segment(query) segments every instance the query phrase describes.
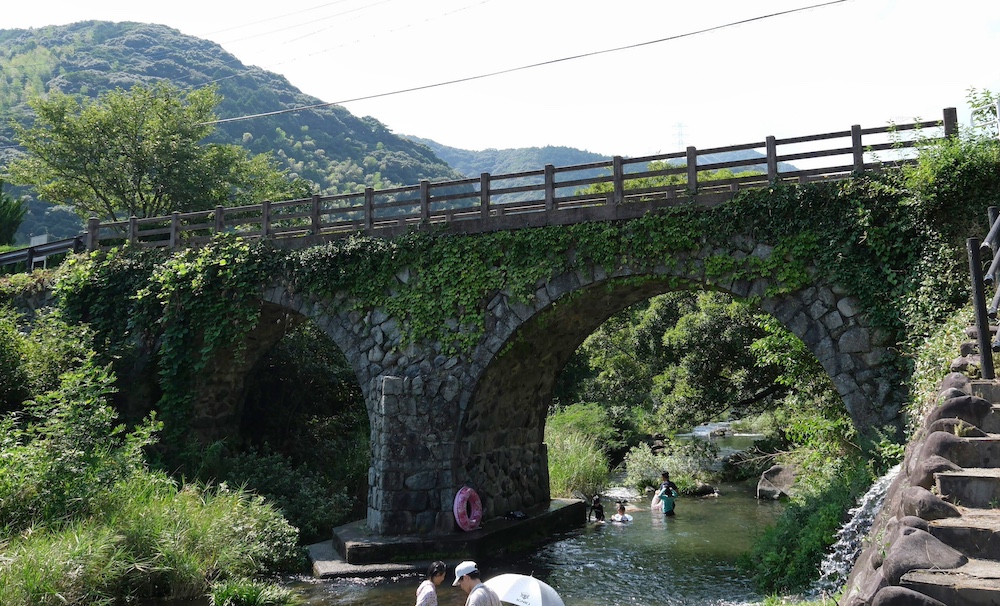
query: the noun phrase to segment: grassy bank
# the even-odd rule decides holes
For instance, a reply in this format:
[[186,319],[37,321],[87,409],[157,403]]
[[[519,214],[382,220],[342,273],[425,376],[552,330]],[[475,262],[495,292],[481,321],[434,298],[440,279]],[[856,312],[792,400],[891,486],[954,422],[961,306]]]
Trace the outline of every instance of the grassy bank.
[[[109,369],[93,363],[93,354],[82,346],[49,339],[67,327],[53,317],[40,321],[34,335],[18,332],[13,314],[0,314],[0,395],[5,412],[0,419],[0,602],[10,606],[122,603],[137,598],[184,599],[218,595],[217,604],[266,603],[245,601],[262,585],[258,580],[301,569],[303,562],[297,532],[276,509],[255,495],[223,485],[201,486],[176,481],[148,466],[147,453],[155,447],[160,424],[153,416],[129,432],[119,424],[109,400],[115,389],[115,378]],[[292,594],[266,583],[272,604],[294,603]]]

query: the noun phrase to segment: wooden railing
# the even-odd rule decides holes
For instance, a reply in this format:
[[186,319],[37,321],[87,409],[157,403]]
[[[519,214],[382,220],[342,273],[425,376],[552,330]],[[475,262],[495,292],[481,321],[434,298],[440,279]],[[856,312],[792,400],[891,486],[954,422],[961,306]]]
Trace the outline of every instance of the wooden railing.
[[[388,237],[420,226],[441,226],[454,232],[471,233],[547,225],[634,218],[660,207],[689,202],[711,207],[732,198],[741,189],[763,187],[779,182],[803,182],[843,179],[866,170],[912,162],[914,147],[924,141],[957,134],[957,110],[946,108],[942,120],[868,128],[855,125],[848,130],[781,139],[769,136],[764,141],[707,149],[688,148],[682,152],[631,158],[615,157],[609,161],[562,167],[548,165],[539,170],[438,182],[423,181],[415,185],[353,193],[231,207],[112,222],[89,219],[85,242],[89,251],[127,243],[145,247],[195,246],[209,241],[217,232],[272,239],[284,246],[299,247],[360,232]],[[765,157],[719,162],[704,162],[705,156],[758,149]],[[699,172],[729,169],[738,174],[756,167],[764,168],[732,179],[699,179]],[[650,180],[677,174],[684,183],[649,186]],[[816,165],[808,168],[780,170],[794,162]],[[603,193],[583,193],[597,185]]]

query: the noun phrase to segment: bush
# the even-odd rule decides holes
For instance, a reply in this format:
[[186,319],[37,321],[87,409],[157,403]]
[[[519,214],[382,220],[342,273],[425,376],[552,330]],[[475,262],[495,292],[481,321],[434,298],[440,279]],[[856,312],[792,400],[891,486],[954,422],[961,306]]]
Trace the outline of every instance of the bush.
[[581,403],[561,408],[549,416],[546,421],[546,430],[561,435],[574,432],[590,438],[599,444],[606,445],[616,438],[617,433],[606,410],[599,403]]
[[67,371],[82,367],[94,354],[92,347],[94,332],[86,325],[69,325],[57,310],[49,309],[37,313],[31,325],[31,330],[25,340],[25,369],[32,394],[40,394],[59,388],[59,376]]
[[348,496],[345,488],[334,486],[330,478],[304,464],[296,465],[283,455],[266,450],[260,452],[253,450],[236,455],[223,463],[226,470],[223,475],[229,483],[241,486],[265,497],[284,514],[290,523],[298,527],[304,542],[312,542],[329,539],[334,527],[349,520],[353,510],[352,499]]
[[87,361],[79,368],[63,374],[59,388],[26,404],[23,413],[0,417],[0,542],[5,545],[0,564],[0,604],[13,606],[43,604],[113,604],[137,598],[197,598],[205,595],[214,581],[230,578],[247,578],[300,569],[304,559],[297,545],[297,532],[278,511],[260,497],[222,485],[212,488],[189,485],[180,488],[164,474],[147,470],[143,449],[151,444],[159,424],[153,417],[129,433],[116,422],[116,415],[107,402],[115,377],[106,369]]
[[717,446],[709,442],[700,440],[667,440],[664,454],[654,454],[647,445],[635,446],[627,453],[623,464],[626,471],[625,484],[642,492],[648,488],[658,488],[661,482],[661,473],[667,471],[682,494],[689,494],[693,492],[700,481],[708,480],[708,470],[713,464],[718,454]]
[[152,442],[152,432],[158,427],[153,420],[128,435],[121,426],[115,426],[116,414],[106,401],[113,391],[114,378],[107,369],[87,364],[82,369],[64,374],[59,389],[45,394],[25,404],[24,413],[16,419],[8,416],[0,426],[0,444],[4,448],[0,461],[0,517],[7,532],[17,532],[41,523],[90,515],[94,512],[94,501],[117,483],[144,469],[143,447]]
[[12,310],[0,307],[0,411],[17,410],[29,393],[27,374],[24,367],[24,339],[18,330],[16,322],[17,316]]
[[821,481],[817,479],[792,499],[775,526],[768,528],[757,538],[751,551],[739,559],[739,567],[749,575],[760,593],[786,593],[804,590],[817,577],[820,564],[843,522],[843,515],[872,482],[866,462],[861,456],[846,458]]

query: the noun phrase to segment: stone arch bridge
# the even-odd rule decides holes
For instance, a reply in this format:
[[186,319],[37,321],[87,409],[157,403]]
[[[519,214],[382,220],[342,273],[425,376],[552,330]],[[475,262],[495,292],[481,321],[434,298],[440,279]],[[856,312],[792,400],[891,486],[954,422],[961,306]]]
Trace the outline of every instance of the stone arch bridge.
[[237,433],[241,414],[243,381],[261,355],[276,343],[290,323],[312,320],[346,355],[364,394],[371,429],[367,527],[382,535],[437,533],[456,529],[451,503],[461,486],[473,486],[482,498],[486,519],[550,501],[546,447],[543,438],[545,420],[557,376],[577,347],[609,317],[633,304],[659,294],[678,289],[712,289],[755,300],[808,346],[832,379],[856,425],[866,428],[898,424],[899,404],[892,397],[893,369],[884,363],[886,348],[878,342],[855,298],[822,279],[797,290],[774,296],[771,279],[712,278],[705,260],[722,257],[766,261],[775,253],[771,246],[740,236],[725,244],[677,255],[652,266],[622,264],[610,272],[598,265],[570,270],[538,283],[527,303],[505,291],[493,293],[481,302],[485,317],[485,333],[474,347],[457,355],[443,355],[440,343],[408,344],[401,320],[377,308],[354,305],[343,292],[325,298],[295,288],[290,281],[279,279],[261,291],[262,320],[246,337],[246,352],[238,365],[230,351],[218,352],[200,377],[192,419],[195,431],[208,441]]
[[[454,531],[452,504],[457,491],[467,484],[478,490],[488,519],[550,500],[543,429],[557,375],[582,341],[613,314],[652,296],[681,288],[711,289],[754,300],[806,344],[831,378],[858,428],[899,425],[899,404],[893,396],[895,378],[885,348],[855,296],[813,271],[807,285],[788,290],[766,276],[743,278],[708,267],[714,258],[766,263],[777,253],[769,244],[744,233],[712,245],[633,263],[577,265],[538,282],[526,301],[504,290],[486,294],[480,302],[486,330],[474,346],[452,356],[438,343],[411,343],[402,319],[343,292],[317,296],[280,277],[260,291],[261,322],[245,337],[245,356],[218,351],[196,385],[192,428],[206,440],[230,435],[239,427],[244,379],[260,356],[276,343],[290,324],[311,320],[346,354],[364,394],[372,434],[366,521],[370,531],[387,536]],[[542,171],[404,188],[383,192],[390,199],[378,210],[378,193],[368,189],[355,204],[347,195],[201,212],[104,225],[92,219],[86,237],[88,249],[103,247],[108,239],[164,247],[204,241],[215,232],[238,230],[259,212],[258,237],[296,236],[299,247],[358,230],[389,236],[438,222],[451,224],[452,232],[471,233],[592,221],[627,221],[682,203],[712,207],[732,198],[742,187],[769,187],[777,182],[841,179],[878,166],[869,153],[899,148],[900,142],[868,143],[862,138],[891,129],[853,127],[848,131],[707,150],[700,153],[766,148],[766,171],[722,181],[698,183],[699,169],[749,166],[753,159],[703,166],[694,147],[678,154],[559,169],[549,166]],[[851,159],[825,168],[782,172],[783,162],[848,153]],[[828,150],[778,155],[779,145],[831,140],[845,136],[851,143]],[[653,192],[637,180],[673,175],[684,174],[686,181]],[[493,195],[538,192],[534,200],[497,203]],[[629,162],[642,164],[661,159],[666,167],[629,173]],[[944,136],[957,132],[954,108],[944,113]],[[573,171],[607,168],[611,176],[573,177]],[[31,263],[33,251],[8,253],[9,261]],[[529,184],[497,185],[503,178],[529,180]],[[894,125],[892,133],[932,125]],[[583,186],[596,186],[596,193],[580,195]],[[226,220],[230,210],[239,217],[232,226]],[[572,257],[572,249],[551,252]],[[670,167],[675,159],[687,165]]]

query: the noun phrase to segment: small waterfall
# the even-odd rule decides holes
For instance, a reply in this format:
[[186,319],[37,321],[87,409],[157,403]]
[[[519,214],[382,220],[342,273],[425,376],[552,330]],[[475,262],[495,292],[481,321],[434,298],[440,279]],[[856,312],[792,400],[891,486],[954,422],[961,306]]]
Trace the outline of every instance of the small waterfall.
[[845,582],[862,549],[862,541],[870,529],[876,515],[880,510],[889,486],[901,469],[901,464],[897,464],[873,484],[866,494],[860,498],[857,506],[849,510],[850,518],[837,533],[837,539],[830,552],[821,564],[820,569],[821,576],[813,585],[809,592],[809,596],[831,595],[840,589]]

